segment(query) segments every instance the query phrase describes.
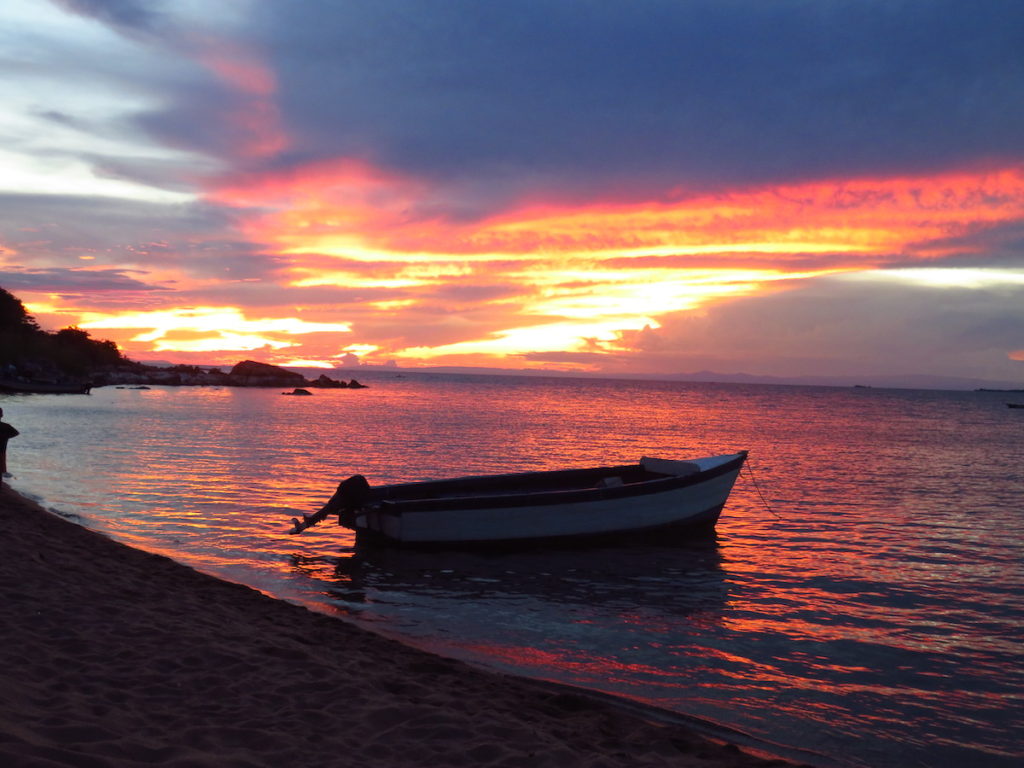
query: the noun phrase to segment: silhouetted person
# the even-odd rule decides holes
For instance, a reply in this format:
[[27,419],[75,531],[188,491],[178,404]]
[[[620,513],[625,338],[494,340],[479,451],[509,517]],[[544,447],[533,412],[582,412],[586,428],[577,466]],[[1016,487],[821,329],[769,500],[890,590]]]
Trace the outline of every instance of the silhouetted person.
[[3,413],[2,407],[0,410],[0,478],[2,478],[7,474],[6,457],[7,443],[9,439],[18,435],[19,431],[11,425],[2,421]]

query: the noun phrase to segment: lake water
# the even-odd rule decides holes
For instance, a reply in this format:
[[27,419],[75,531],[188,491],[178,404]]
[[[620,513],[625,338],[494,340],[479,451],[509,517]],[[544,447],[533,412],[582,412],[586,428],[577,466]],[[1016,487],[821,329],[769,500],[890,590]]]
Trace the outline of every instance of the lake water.
[[[721,724],[763,742],[804,749],[794,756],[824,766],[1020,766],[1024,751],[1024,410],[1005,407],[1011,394],[432,375],[359,377],[372,387],[362,390],[316,390],[313,397],[282,397],[277,390],[195,388],[99,389],[89,396],[0,396],[6,419],[23,433],[9,445],[12,485],[60,513],[129,543],[428,649],[500,670],[580,686]],[[298,537],[285,534],[292,516],[319,508],[341,479],[359,472],[377,484],[470,474],[634,462],[643,454],[678,458],[739,451],[752,452],[711,541],[675,546],[502,554],[363,552],[345,529],[326,524]]]

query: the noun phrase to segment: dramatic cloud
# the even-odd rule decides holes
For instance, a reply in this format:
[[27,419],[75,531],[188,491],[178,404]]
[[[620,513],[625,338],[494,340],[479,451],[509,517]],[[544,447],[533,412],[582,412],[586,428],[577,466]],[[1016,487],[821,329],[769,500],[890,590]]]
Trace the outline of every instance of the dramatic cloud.
[[1024,345],[1017,303],[1024,261],[1024,6],[995,0],[893,3],[886,0],[645,0],[641,3],[598,0],[456,0],[427,4],[413,0],[200,3],[192,0],[5,0],[0,18],[0,284],[19,295],[46,325],[83,324],[120,343],[132,356],[225,364],[245,349],[270,361],[431,363],[672,372],[711,367],[765,374],[910,371],[1020,379]]
[[316,2],[266,7],[262,31],[273,56],[288,126],[303,157],[358,156],[379,165],[474,188],[485,178],[497,191],[535,196],[611,194],[647,199],[680,191],[836,177],[920,174],[935,170],[1020,161],[1024,156],[1024,58],[1020,39],[1024,9],[1005,3],[776,2],[717,0],[624,2],[572,1],[482,3],[458,0],[425,10],[416,0],[383,0],[372,3]]

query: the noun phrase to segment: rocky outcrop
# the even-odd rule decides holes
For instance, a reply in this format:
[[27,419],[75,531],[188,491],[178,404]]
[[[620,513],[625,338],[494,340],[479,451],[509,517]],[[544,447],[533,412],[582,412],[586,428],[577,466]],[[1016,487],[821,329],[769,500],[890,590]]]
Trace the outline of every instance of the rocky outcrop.
[[185,365],[178,365],[166,368],[133,363],[95,372],[92,378],[93,386],[116,385],[215,386],[243,387],[306,388],[346,388],[357,389],[366,387],[354,379],[348,382],[331,378],[324,374],[313,380],[308,380],[301,374],[270,364],[248,360],[238,363],[227,373],[215,368],[209,369]]
[[322,373],[316,380],[310,382],[310,386],[314,386],[320,388],[348,388],[350,385],[343,381],[332,379]]
[[227,375],[233,386],[292,387],[302,387],[307,383],[305,377],[300,374],[270,364],[248,360],[237,363]]

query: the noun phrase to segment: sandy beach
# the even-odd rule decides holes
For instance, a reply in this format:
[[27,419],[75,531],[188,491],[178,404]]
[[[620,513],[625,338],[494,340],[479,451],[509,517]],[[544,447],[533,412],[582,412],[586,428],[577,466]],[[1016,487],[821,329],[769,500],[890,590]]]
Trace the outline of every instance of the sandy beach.
[[699,766],[707,768],[782,765],[706,739],[681,726],[656,724],[602,701],[515,678],[485,672],[384,639],[343,622],[265,596],[249,588],[217,580],[168,559],[127,547],[46,511],[5,486],[0,491],[0,527],[3,641],[0,645],[0,765],[44,767],[141,766],[243,768],[297,766]]

